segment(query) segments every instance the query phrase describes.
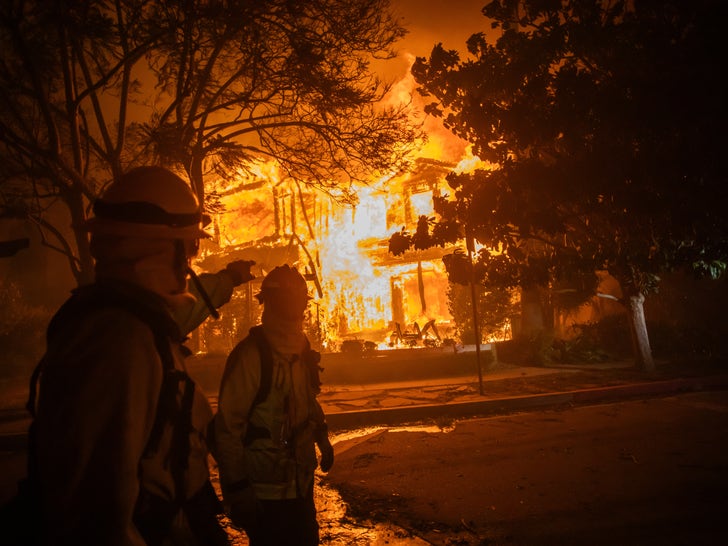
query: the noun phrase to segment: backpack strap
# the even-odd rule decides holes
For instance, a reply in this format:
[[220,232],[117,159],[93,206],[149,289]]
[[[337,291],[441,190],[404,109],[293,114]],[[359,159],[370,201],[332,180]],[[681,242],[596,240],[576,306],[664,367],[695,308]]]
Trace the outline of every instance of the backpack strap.
[[[264,334],[262,326],[258,325],[249,329],[249,336],[254,342],[258,351],[261,369],[259,385],[248,414],[249,419],[257,406],[266,400],[270,392],[272,385],[273,368],[274,366],[272,349]],[[268,428],[255,425],[248,420],[245,435],[243,439],[243,444],[247,446],[257,439],[267,438],[271,438],[271,432]]]
[[256,344],[260,358],[261,370],[259,386],[251,408],[251,413],[256,406],[266,400],[270,392],[272,384],[273,366],[274,365],[272,349],[264,333],[262,325],[258,325],[249,329],[249,334]]
[[306,336],[304,350],[302,354],[302,360],[308,369],[311,387],[313,391],[314,395],[318,395],[321,391],[322,382],[320,378],[320,372],[324,370],[320,365],[321,355],[318,351],[311,349],[310,342]]
[[[258,325],[249,330],[249,334],[255,343],[260,357],[261,372],[259,385],[248,415],[250,417],[257,405],[265,401],[270,393],[272,382],[274,362],[272,349],[264,333],[262,325]],[[302,360],[308,369],[311,388],[315,397],[320,391],[321,383],[319,373],[322,369],[319,364],[321,358],[319,352],[311,349],[309,340],[306,336],[304,349],[302,353]],[[249,420],[243,442],[246,446],[258,438],[271,438],[271,432],[266,428],[253,425]]]

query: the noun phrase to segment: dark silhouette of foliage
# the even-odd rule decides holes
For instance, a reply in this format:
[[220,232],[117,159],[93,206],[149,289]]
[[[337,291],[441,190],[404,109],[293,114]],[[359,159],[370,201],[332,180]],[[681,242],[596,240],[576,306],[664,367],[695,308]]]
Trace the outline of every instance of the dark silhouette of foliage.
[[373,58],[393,58],[395,44],[406,33],[389,12],[389,0],[310,0],[302,3],[283,0],[263,0],[256,2],[161,2],[154,15],[168,34],[150,65],[159,87],[167,94],[155,103],[151,117],[139,126],[139,138],[155,156],[185,169],[202,197],[204,176],[209,172],[226,179],[255,159],[275,159],[286,174],[304,183],[317,186],[344,200],[353,199],[351,184],[402,166],[410,144],[418,134],[409,122],[407,105],[386,106],[381,102],[389,89],[368,67]]
[[728,255],[728,234],[723,186],[727,178],[726,162],[719,159],[726,145],[726,82],[723,76],[723,28],[728,6],[719,0],[649,2],[497,0],[488,2],[482,13],[492,22],[490,30],[473,35],[467,42],[467,58],[436,44],[429,59],[419,58],[412,69],[421,93],[433,99],[426,108],[456,134],[472,143],[474,153],[496,167],[448,177],[454,200],[441,199],[437,211],[447,229],[431,230],[448,242],[468,230],[478,242],[501,254],[479,253],[483,278],[506,285],[555,282],[605,269],[619,281],[629,313],[638,364],[651,370],[653,363],[644,320],[643,299],[658,289],[660,274],[683,266],[713,277],[723,273]]
[[478,307],[478,322],[480,331],[478,337],[474,335],[472,306],[473,302],[470,289],[465,286],[452,282],[448,289],[448,307],[454,321],[457,334],[463,344],[475,344],[477,339],[481,342],[492,337],[502,338],[509,320],[514,313],[512,298],[512,291],[498,288],[492,291],[487,291],[481,286],[476,287],[476,299]]
[[[230,179],[249,167],[252,160],[275,160],[297,183],[313,185],[342,200],[355,200],[354,184],[382,172],[401,168],[418,131],[410,123],[406,105],[388,106],[382,100],[390,87],[371,73],[370,61],[393,57],[395,43],[406,33],[389,11],[389,0],[256,0],[185,1],[177,0],[93,0],[75,3],[62,0],[13,0],[0,4],[0,202],[2,214],[27,219],[39,228],[47,245],[67,255],[73,272],[80,284],[91,280],[93,266],[83,225],[90,203],[107,183],[135,164],[155,161],[186,174],[203,203],[206,182],[213,178]],[[69,212],[73,233],[49,219],[48,208],[60,202]]]

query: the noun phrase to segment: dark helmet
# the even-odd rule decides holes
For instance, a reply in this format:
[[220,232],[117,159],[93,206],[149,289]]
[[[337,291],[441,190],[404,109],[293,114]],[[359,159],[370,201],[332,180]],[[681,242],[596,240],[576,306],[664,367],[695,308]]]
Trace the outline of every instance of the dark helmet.
[[303,299],[307,302],[310,298],[306,281],[304,277],[295,269],[286,264],[274,268],[263,279],[260,292],[256,296],[260,303],[264,303],[273,296],[285,296],[289,298]]
[[94,204],[94,216],[86,224],[87,229],[95,234],[168,239],[196,239],[210,237],[201,227],[202,219],[200,206],[196,196],[187,182],[166,168],[155,166],[145,166],[132,169],[111,184]]

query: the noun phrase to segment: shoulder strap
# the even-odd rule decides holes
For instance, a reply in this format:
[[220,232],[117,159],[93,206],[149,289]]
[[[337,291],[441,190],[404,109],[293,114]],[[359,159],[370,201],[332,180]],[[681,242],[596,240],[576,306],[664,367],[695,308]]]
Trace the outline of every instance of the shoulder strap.
[[310,378],[310,382],[314,395],[318,395],[320,392],[322,383],[320,377],[320,372],[324,370],[320,365],[321,355],[318,351],[311,349],[310,342],[306,336],[306,343],[305,348],[302,354],[302,359],[308,370]]
[[249,329],[249,334],[256,344],[259,353],[261,368],[260,381],[257,392],[251,407],[251,412],[259,404],[266,400],[270,392],[272,384],[273,366],[273,357],[272,350],[268,341],[264,334],[262,326],[258,325]]
[[[262,402],[268,397],[272,385],[273,365],[273,358],[272,349],[263,331],[263,327],[259,325],[250,329],[249,333],[251,337],[255,342],[259,352],[261,364],[261,380],[251,409]],[[320,352],[311,349],[309,340],[306,336],[305,343],[305,347],[302,353],[302,359],[309,371],[311,386],[315,395],[319,394],[321,386],[320,373],[323,369],[319,365],[321,358]]]
[[[266,400],[270,392],[272,386],[273,366],[274,366],[272,349],[264,333],[261,325],[257,325],[249,330],[249,336],[255,344],[258,351],[260,363],[260,380],[257,391],[248,413],[249,419],[257,406]],[[271,438],[271,431],[266,427],[257,426],[248,421],[244,438],[242,443],[246,446],[253,442],[254,440],[264,438]]]

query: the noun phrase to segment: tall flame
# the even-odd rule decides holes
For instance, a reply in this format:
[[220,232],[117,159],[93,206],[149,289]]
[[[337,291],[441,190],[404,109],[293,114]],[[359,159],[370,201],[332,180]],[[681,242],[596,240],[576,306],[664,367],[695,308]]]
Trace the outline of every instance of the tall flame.
[[[451,321],[447,300],[448,284],[446,272],[437,251],[411,252],[400,258],[389,255],[387,245],[390,235],[404,226],[412,230],[419,216],[433,216],[433,194],[445,186],[444,175],[456,166],[458,170],[471,169],[482,164],[464,144],[431,118],[424,118],[423,122],[429,136],[428,142],[422,144],[414,161],[420,160],[420,171],[384,177],[360,188],[356,206],[340,206],[324,195],[309,189],[302,190],[291,181],[282,180],[275,161],[253,163],[234,180],[217,182],[212,187],[225,211],[215,215],[214,228],[219,254],[225,254],[241,247],[252,247],[264,240],[273,247],[296,245],[298,249],[298,267],[317,279],[317,288],[312,305],[324,346],[334,349],[345,339],[369,340],[381,348],[418,340],[411,333],[427,325],[440,339],[449,333]],[[410,74],[395,86],[387,99],[396,102],[421,100],[413,97],[414,82]],[[263,274],[277,264],[264,258],[260,264]]]

